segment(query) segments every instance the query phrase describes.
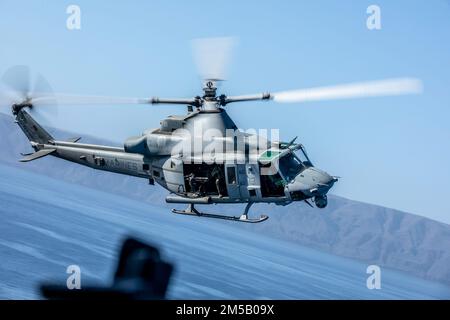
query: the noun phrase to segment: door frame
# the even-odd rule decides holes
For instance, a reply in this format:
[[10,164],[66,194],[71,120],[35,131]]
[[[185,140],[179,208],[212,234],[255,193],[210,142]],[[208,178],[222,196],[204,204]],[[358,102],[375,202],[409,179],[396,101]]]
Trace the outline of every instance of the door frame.
[[[238,172],[238,169],[236,164],[232,163],[233,164],[225,164],[225,176],[228,195],[231,198],[239,198],[241,197]],[[233,183],[229,181],[230,174],[229,176],[230,169],[234,171],[234,179]]]

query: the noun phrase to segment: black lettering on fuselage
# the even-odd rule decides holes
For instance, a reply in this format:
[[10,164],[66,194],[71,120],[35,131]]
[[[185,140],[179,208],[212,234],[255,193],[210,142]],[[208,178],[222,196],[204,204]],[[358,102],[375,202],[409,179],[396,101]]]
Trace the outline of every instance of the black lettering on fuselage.
[[119,169],[136,172],[138,171],[138,167],[137,163],[131,161],[116,159],[105,159],[106,163],[106,166],[115,169]]

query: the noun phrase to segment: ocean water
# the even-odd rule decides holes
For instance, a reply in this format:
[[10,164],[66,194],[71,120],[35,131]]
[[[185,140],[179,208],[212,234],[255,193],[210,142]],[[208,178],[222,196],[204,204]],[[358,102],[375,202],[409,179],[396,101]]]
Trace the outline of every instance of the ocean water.
[[123,239],[127,236],[136,236],[161,248],[164,258],[175,264],[175,273],[169,288],[169,298],[174,299],[450,299],[450,287],[438,283],[427,281],[399,272],[382,268],[381,290],[369,290],[366,286],[366,265],[360,262],[331,255],[232,226],[230,222],[175,215],[163,208],[80,186],[59,181],[11,167],[0,165],[0,299],[40,299],[39,284],[43,282],[55,282],[65,285],[67,275],[66,267],[74,264],[80,266],[82,286],[95,284],[106,285],[111,281],[117,259],[117,252]]

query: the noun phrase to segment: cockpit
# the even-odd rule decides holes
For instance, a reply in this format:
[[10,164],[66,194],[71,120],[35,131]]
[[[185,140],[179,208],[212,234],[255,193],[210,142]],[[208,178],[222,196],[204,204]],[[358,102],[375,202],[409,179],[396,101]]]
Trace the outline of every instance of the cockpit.
[[286,153],[279,158],[279,169],[285,181],[289,183],[299,174],[305,169],[312,166],[311,162],[309,160],[303,147],[300,147],[297,152],[291,151]]
[[303,146],[299,144],[297,144],[287,148],[274,150],[272,149],[268,150],[261,155],[259,160],[260,164],[260,169],[261,189],[263,197],[273,197],[284,196],[284,186],[294,180],[296,176],[300,174],[304,170],[312,165]]

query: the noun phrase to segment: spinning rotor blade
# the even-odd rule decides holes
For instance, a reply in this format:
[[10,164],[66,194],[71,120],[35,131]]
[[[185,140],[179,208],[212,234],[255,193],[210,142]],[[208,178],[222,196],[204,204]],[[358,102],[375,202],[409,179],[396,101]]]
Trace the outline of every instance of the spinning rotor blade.
[[423,84],[419,79],[411,78],[396,78],[376,81],[355,83],[341,85],[304,89],[280,92],[269,94],[274,101],[283,103],[317,101],[341,99],[346,99],[383,96],[390,96],[408,94],[420,94],[423,90]]
[[18,97],[17,93],[4,88],[4,84],[0,89],[0,111],[3,113],[9,113],[10,109],[8,109],[17,101],[22,100],[24,100],[19,97]]
[[33,103],[36,103],[40,105],[50,105],[54,104],[61,105],[125,105],[148,104],[174,104],[193,105],[197,105],[198,101],[194,98],[182,99],[166,99],[154,97],[155,98],[144,98],[122,97],[96,96],[73,95],[63,94],[55,94],[51,96],[40,96],[33,100]]
[[202,79],[217,80],[226,80],[226,73],[228,65],[231,59],[233,48],[237,42],[236,38],[230,37],[222,37],[220,38],[210,38],[196,39],[192,41],[192,50],[195,62],[197,66],[198,72]]
[[28,94],[31,90],[30,79],[30,71],[28,67],[24,66],[16,66],[9,69],[2,75],[0,83],[1,87],[0,94],[0,107],[2,111],[10,107],[15,103],[19,103],[27,99]]
[[71,95],[65,94],[57,94],[51,95],[43,95],[33,100],[33,103],[41,104],[46,105],[77,105],[100,104],[118,105],[123,104],[143,104],[150,103],[150,99],[130,98],[118,97],[96,96]]
[[[399,95],[408,94],[420,94],[423,90],[423,84],[419,79],[411,78],[396,78],[376,81],[364,82],[296,90],[273,93],[267,93],[252,95],[235,96],[225,97],[220,101],[221,105],[227,105],[228,103],[271,99],[277,102],[286,103],[330,100]],[[37,95],[37,97],[30,99],[32,103],[38,105],[51,105],[57,103],[58,105],[97,104],[117,105],[138,104],[178,104],[200,106],[198,98],[178,99],[140,98],[131,98],[96,96],[90,96],[55,94],[53,95]]]
[[0,107],[10,107],[14,104],[28,104],[32,105],[29,112],[35,115],[38,108],[40,113],[55,114],[58,109],[41,107],[38,103],[34,103],[41,95],[36,91],[45,92],[46,96],[51,97],[52,89],[48,82],[43,76],[38,74],[34,82],[29,66],[16,66],[7,70],[1,79],[2,90],[0,92]]
[[2,84],[6,90],[4,91],[9,91],[7,95],[15,97],[16,99],[20,99],[24,100],[28,98],[32,90],[31,85],[31,72],[29,67],[20,65],[21,66],[15,66],[7,70],[4,74],[1,79]]
[[[58,113],[58,109],[51,106],[52,105],[56,105],[56,101],[53,95],[53,90],[51,86],[47,80],[40,74],[38,74],[35,83],[31,97],[30,102],[33,106],[30,111],[32,113],[36,113],[37,109],[40,115],[41,114],[56,116]],[[52,102],[51,104],[39,103],[39,99],[44,97],[48,97],[47,99]]]
[[19,105],[21,104],[27,107],[31,106],[28,111],[31,113],[56,114],[58,109],[54,106],[65,105],[93,105],[97,104],[114,105],[147,104],[182,104],[199,105],[197,98],[183,99],[138,98],[75,95],[63,94],[54,94],[49,82],[39,73],[33,83],[30,68],[26,66],[15,66],[6,71],[1,79],[0,100],[0,107],[5,107],[9,108],[15,104]]

